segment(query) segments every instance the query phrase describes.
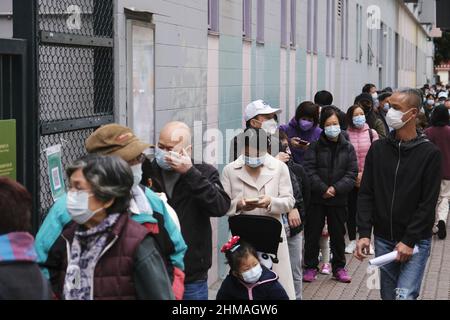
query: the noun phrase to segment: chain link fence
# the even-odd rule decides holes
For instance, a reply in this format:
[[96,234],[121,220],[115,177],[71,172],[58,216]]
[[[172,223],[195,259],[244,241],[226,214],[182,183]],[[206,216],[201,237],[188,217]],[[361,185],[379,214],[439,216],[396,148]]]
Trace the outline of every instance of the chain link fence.
[[[38,68],[39,118],[41,131],[40,142],[39,180],[40,192],[40,216],[42,221],[53,202],[49,181],[47,159],[45,150],[51,146],[61,144],[62,162],[63,168],[76,159],[86,154],[85,141],[98,126],[113,121],[114,99],[113,49],[112,43],[113,33],[113,0],[38,0]],[[53,37],[50,42],[45,34]],[[105,45],[105,38],[112,45]],[[64,178],[67,186],[67,178],[64,172]]]

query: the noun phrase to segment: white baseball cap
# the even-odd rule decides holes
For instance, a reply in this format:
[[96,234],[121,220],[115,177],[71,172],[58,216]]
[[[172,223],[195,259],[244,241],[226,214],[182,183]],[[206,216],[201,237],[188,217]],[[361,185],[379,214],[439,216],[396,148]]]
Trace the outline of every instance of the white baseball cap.
[[440,92],[438,95],[438,99],[441,98],[443,98],[447,99],[448,97],[448,92],[444,91]]
[[246,106],[245,111],[244,117],[245,121],[248,121],[254,118],[258,115],[265,115],[274,113],[278,114],[282,112],[282,110],[278,108],[273,108],[268,104],[262,100],[257,100],[250,103],[250,104]]

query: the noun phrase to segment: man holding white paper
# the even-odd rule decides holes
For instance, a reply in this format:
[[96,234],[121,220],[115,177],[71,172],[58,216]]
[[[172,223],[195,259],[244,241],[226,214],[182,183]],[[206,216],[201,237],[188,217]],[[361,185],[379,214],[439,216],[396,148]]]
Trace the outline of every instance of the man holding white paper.
[[[416,131],[415,122],[422,100],[420,93],[413,89],[406,89],[395,93],[389,99],[391,108],[386,117],[389,126],[395,129],[387,138],[374,142],[367,155],[358,202],[357,223],[359,235],[355,256],[362,261],[366,257],[369,249],[372,228],[375,236],[375,252],[378,257],[397,251],[396,260],[380,267],[381,299],[386,300],[418,299],[425,267],[430,253],[432,230],[434,222],[434,212],[440,190],[441,156],[440,151],[423,135]],[[415,245],[419,251],[414,255]]]

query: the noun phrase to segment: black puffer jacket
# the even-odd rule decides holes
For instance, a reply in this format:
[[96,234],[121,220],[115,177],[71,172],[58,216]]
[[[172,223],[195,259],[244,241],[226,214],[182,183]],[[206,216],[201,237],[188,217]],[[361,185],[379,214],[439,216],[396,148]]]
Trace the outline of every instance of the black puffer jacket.
[[[311,187],[311,203],[329,206],[346,206],[348,193],[354,188],[358,171],[356,154],[353,146],[346,140],[341,133],[336,143],[329,141],[322,132],[320,139],[311,145],[305,155],[304,166],[310,179]],[[336,191],[336,196],[329,199],[324,199],[322,197],[330,186],[334,187]],[[335,148],[335,153],[333,158],[333,148]]]
[[300,216],[302,223],[301,225],[295,228],[290,228],[290,232],[291,238],[304,230],[304,222],[306,219],[306,211],[309,205],[311,191],[310,190],[309,178],[307,176],[306,172],[303,167],[299,164],[295,163],[292,158],[287,162],[290,173],[291,182],[293,187],[294,197],[296,199],[296,203],[295,208],[299,210]]

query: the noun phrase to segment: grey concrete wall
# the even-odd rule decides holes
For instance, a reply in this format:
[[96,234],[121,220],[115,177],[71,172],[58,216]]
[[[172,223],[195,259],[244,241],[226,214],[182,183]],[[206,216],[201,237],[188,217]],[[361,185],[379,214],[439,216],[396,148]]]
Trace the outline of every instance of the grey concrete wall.
[[155,95],[156,132],[158,133],[164,123],[170,120],[182,120],[192,125],[195,120],[203,120],[206,124],[205,109],[206,105],[207,45],[207,0],[175,1],[168,1],[158,0],[154,1],[138,0],[117,0],[115,7],[116,44],[115,48],[116,66],[116,106],[119,122],[126,123],[126,77],[127,71],[126,48],[126,21],[123,8],[135,8],[140,11],[147,11],[153,13],[153,22],[155,26],[155,84],[156,88]]
[[13,34],[12,20],[12,16],[8,16],[13,13],[12,12],[12,0],[1,0],[0,3],[0,38],[12,38]]

